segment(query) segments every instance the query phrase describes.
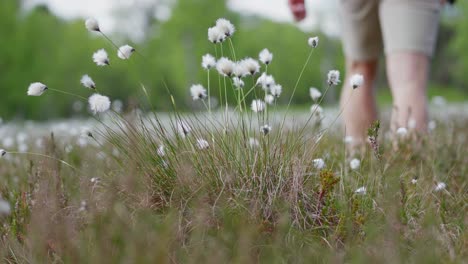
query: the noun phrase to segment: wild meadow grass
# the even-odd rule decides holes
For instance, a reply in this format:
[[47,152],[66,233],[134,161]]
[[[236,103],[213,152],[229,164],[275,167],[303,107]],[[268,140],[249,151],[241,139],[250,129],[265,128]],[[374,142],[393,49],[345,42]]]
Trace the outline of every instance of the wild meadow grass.
[[[16,144],[2,139],[3,149],[0,170],[0,235],[0,259],[7,263],[222,263],[228,262],[301,263],[329,262],[374,263],[463,263],[467,257],[467,194],[466,190],[468,117],[461,113],[432,123],[430,132],[420,136],[408,126],[388,135],[387,120],[382,120],[382,127],[376,125],[369,130],[370,143],[363,152],[349,154],[350,141],[336,124],[340,111],[327,124],[321,106],[322,91],[310,90],[314,105],[304,119],[299,117],[286,106],[281,112],[276,107],[283,88],[267,73],[274,56],[266,49],[260,53],[261,67],[257,60],[236,58],[233,36],[235,30],[228,20],[220,20],[208,35],[217,55],[203,57],[203,66],[207,71],[207,84],[192,86],[188,94],[206,110],[195,113],[180,113],[169,89],[167,96],[175,110],[165,115],[143,112],[133,109],[123,112],[111,108],[110,98],[96,93],[99,88],[88,75],[81,77],[82,85],[94,92],[88,100],[96,121],[85,127],[63,127],[48,135],[16,135]],[[56,91],[74,96],[73,91],[52,89],[41,83],[33,83],[28,90],[29,95],[37,96]],[[292,93],[301,87],[300,82],[319,39],[311,37],[304,66]],[[113,67],[107,52],[99,49],[92,58],[99,67]],[[115,44],[118,58],[126,60],[137,50],[127,45],[120,48]],[[331,71],[327,80],[329,90],[339,84],[339,71]],[[88,30],[101,32],[96,20],[87,20]],[[357,89],[362,82],[362,76],[356,76],[348,89]],[[209,83],[209,73],[220,72],[217,84]],[[143,94],[150,88],[141,84]],[[216,108],[213,94],[219,95]]]

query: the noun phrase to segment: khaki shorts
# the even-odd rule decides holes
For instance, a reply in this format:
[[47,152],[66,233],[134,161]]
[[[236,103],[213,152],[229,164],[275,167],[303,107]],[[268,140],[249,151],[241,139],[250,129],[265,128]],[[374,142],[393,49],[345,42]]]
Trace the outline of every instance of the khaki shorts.
[[378,58],[384,48],[386,54],[401,51],[411,51],[420,52],[432,57],[436,40],[441,8],[440,0],[340,0],[343,26],[343,44],[345,53],[348,58],[358,60],[366,60]]

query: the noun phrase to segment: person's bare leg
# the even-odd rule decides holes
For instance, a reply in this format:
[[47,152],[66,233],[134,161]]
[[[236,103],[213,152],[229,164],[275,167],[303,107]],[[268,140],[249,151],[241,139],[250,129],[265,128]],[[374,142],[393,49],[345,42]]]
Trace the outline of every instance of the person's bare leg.
[[[346,136],[353,139],[352,144],[353,148],[364,145],[367,138],[367,130],[377,117],[377,112],[373,88],[377,70],[377,60],[363,61],[355,61],[348,59],[346,67],[346,77],[342,91],[341,100],[341,106],[343,109],[343,114]],[[364,84],[360,87],[353,90],[348,79],[354,74],[362,74],[364,77]]]
[[428,117],[427,108],[427,97],[426,93],[429,63],[429,59],[425,54],[414,52],[395,52],[387,55],[386,61],[387,67],[387,74],[391,89],[394,103],[394,108],[392,113],[391,128],[395,130],[400,127],[415,129],[419,132],[425,132],[427,128],[427,121]]

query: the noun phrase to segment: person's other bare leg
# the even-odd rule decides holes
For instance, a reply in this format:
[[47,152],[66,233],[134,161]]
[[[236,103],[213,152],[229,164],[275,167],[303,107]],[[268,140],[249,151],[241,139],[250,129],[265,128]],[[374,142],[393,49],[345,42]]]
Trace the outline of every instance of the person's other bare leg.
[[[346,77],[342,91],[341,100],[341,106],[343,110],[343,114],[346,136],[353,137],[352,145],[356,147],[365,143],[367,138],[367,130],[377,117],[377,112],[373,87],[377,71],[377,60],[363,61],[355,61],[348,59],[346,67]],[[354,90],[351,86],[349,80],[353,74],[362,74],[364,77],[364,84],[360,87]]]
[[395,52],[388,54],[386,59],[387,69],[387,74],[393,97],[393,104],[394,106],[392,114],[391,126],[392,130],[402,127],[414,129],[419,132],[425,132],[427,128],[427,121],[428,117],[427,108],[427,97],[426,93],[429,63],[429,59],[425,54],[409,51],[407,52]]

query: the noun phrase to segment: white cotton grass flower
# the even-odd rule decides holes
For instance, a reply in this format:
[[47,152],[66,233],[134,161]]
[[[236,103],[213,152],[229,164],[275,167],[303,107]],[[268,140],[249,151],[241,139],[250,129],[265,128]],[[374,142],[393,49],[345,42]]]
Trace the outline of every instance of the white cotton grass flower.
[[216,61],[215,57],[210,54],[207,54],[202,57],[202,67],[206,70],[210,70],[212,68],[216,67]]
[[87,30],[92,31],[100,32],[100,29],[99,24],[97,20],[93,18],[89,18],[85,21],[85,25],[87,29]]
[[118,51],[118,57],[123,60],[128,60],[132,54],[136,51],[134,47],[127,45],[123,45],[125,46],[121,46]]
[[258,100],[253,100],[251,104],[251,107],[252,111],[258,113],[256,112],[261,112],[265,110],[266,106],[266,103],[265,105],[264,101],[257,99]]
[[184,121],[178,121],[177,124],[177,130],[181,138],[184,138],[189,135],[191,131],[191,127]]
[[233,79],[233,83],[234,87],[239,89],[244,87],[245,85],[244,81],[241,79],[237,77],[234,77]]
[[358,87],[362,86],[364,82],[364,78],[363,75],[359,74],[355,74],[350,78],[350,82],[353,89],[357,89]]
[[315,116],[317,116],[321,117],[323,113],[323,109],[320,105],[316,104],[313,104],[310,109],[311,113]]
[[323,169],[325,166],[325,161],[323,159],[319,158],[316,159],[313,160],[313,162],[312,160],[314,168],[318,169],[319,170]]
[[80,81],[83,86],[90,89],[95,89],[96,87],[95,83],[89,75],[85,74],[86,75],[83,75]]
[[226,37],[230,37],[234,34],[235,30],[235,26],[228,20],[224,18],[218,18],[216,22],[216,27],[220,29],[221,33],[222,31]]
[[407,128],[403,127],[401,127],[396,130],[396,134],[401,137],[405,137],[408,133],[408,132]]
[[217,61],[216,68],[219,74],[226,77],[231,77],[234,73],[234,71],[236,64],[232,61],[224,57],[223,57]]
[[428,129],[429,131],[433,131],[437,126],[437,124],[435,120],[432,120],[428,122]]
[[264,91],[269,91],[270,88],[276,84],[275,80],[274,80],[273,76],[269,75],[265,74],[267,73],[262,73],[262,74],[257,80],[256,85],[260,85]]
[[4,157],[7,153],[4,149],[0,149],[0,158]]
[[11,209],[10,205],[7,201],[3,200],[4,199],[0,197],[0,217],[2,217],[9,216],[11,213]]
[[319,37],[315,36],[317,37],[312,37],[308,39],[308,45],[312,47],[312,48],[316,48],[318,45],[319,41]]
[[160,145],[157,150],[157,152],[158,156],[163,157],[166,155],[165,148],[165,146],[164,145]]
[[360,187],[357,189],[355,191],[356,194],[365,195],[367,194],[367,188],[365,186],[361,186],[363,187]]
[[260,72],[260,65],[258,61],[252,58],[246,58],[240,62],[243,66],[246,71],[247,71],[247,75],[254,75]]
[[353,143],[354,139],[352,136],[346,136],[344,139],[344,143],[346,144],[350,144]]
[[275,98],[279,98],[282,92],[282,86],[278,84],[276,84],[270,87],[270,91],[271,95],[273,95]]
[[255,148],[260,146],[260,142],[255,138],[251,137],[250,139],[249,137],[248,143],[249,147]]
[[360,168],[360,165],[361,163],[359,159],[354,158],[354,160],[353,158],[350,162],[350,167],[352,170],[356,170]]
[[268,65],[272,62],[273,58],[273,54],[267,49],[265,47],[259,54],[259,59],[263,64]]
[[249,72],[246,67],[245,64],[240,61],[241,62],[236,62],[234,68],[233,75],[239,78],[245,77],[245,76],[249,75]]
[[327,77],[327,81],[328,85],[338,85],[340,82],[340,74],[338,70],[332,70],[328,72]]
[[434,191],[438,192],[443,190],[446,189],[447,186],[446,183],[442,182],[438,182],[435,187],[434,190]]
[[41,96],[48,88],[45,84],[38,82],[34,82],[36,83],[31,83],[29,87],[28,88],[27,95],[30,96]]
[[194,100],[202,100],[206,98],[207,96],[207,90],[200,84],[195,84],[190,87],[190,92],[193,99]]
[[311,97],[313,101],[317,102],[317,101],[322,95],[322,93],[316,88],[315,87],[311,87],[309,90],[310,97]]
[[108,55],[105,49],[101,49],[97,51],[93,54],[93,61],[99,66],[103,66],[110,65],[110,61],[109,60]]
[[215,26],[208,29],[208,40],[213,43],[215,44],[220,43],[224,41],[226,37],[225,33],[218,27]]
[[110,99],[106,96],[101,95],[96,93],[89,97],[88,101],[91,110],[94,114],[101,113],[108,111],[111,105],[111,103]]
[[267,124],[260,127],[260,132],[264,134],[264,135],[268,135],[271,131],[272,129],[270,125]]
[[204,139],[197,139],[197,141],[196,145],[198,149],[202,150],[207,149],[209,148],[209,144],[208,141],[207,141]]
[[270,94],[266,94],[264,99],[267,104],[272,105],[274,103],[275,99],[275,97],[274,96]]
[[415,178],[414,177],[411,181],[411,183],[414,184],[412,185],[417,184],[418,180]]

